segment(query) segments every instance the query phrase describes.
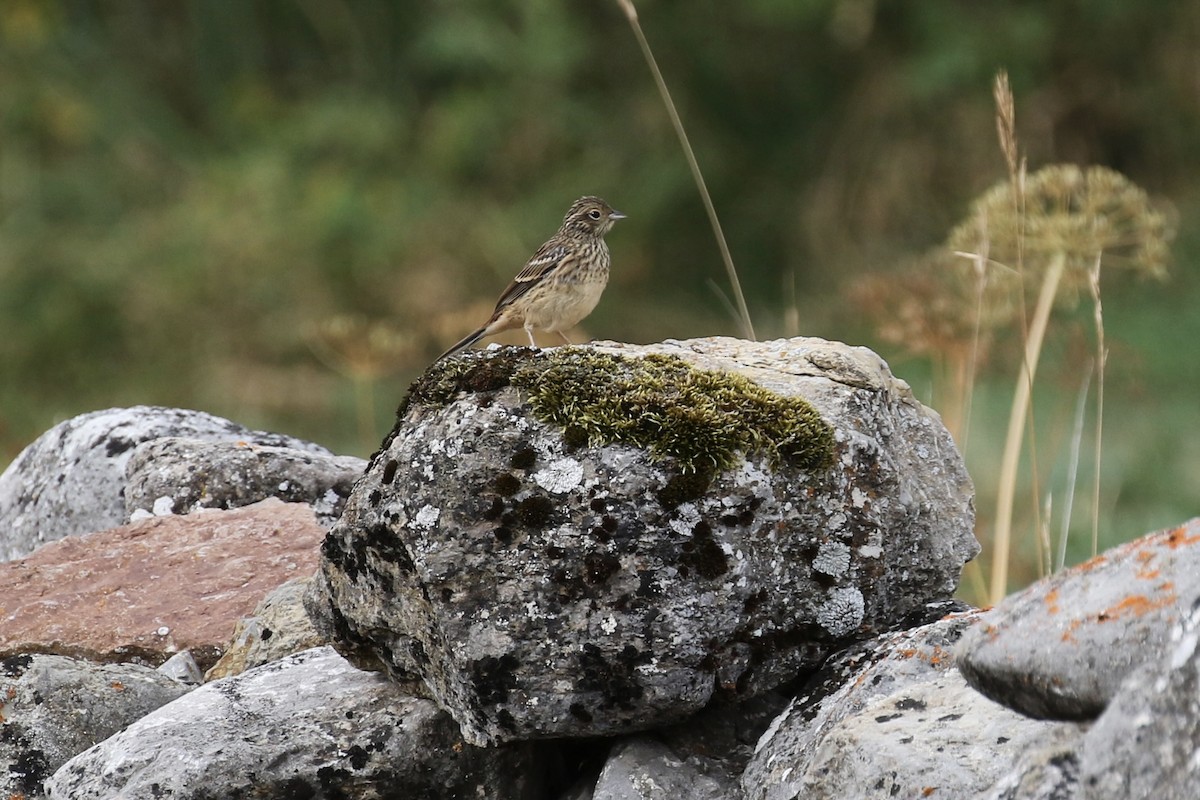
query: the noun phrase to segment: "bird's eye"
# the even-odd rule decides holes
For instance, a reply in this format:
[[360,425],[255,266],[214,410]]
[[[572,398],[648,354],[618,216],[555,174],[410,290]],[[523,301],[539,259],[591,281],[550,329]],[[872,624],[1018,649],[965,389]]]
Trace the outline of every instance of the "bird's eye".
[[599,220],[601,217],[601,213],[598,209],[593,209],[588,212],[588,217],[594,220]]

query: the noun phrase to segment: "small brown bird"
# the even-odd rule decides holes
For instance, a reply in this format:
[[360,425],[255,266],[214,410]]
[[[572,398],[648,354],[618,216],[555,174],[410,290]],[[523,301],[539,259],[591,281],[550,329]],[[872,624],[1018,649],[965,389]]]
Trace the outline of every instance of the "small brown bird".
[[533,347],[538,347],[533,335],[533,329],[557,332],[569,344],[565,332],[575,326],[595,308],[608,281],[611,257],[603,237],[617,221],[626,217],[598,197],[585,196],[576,201],[567,212],[557,233],[541,246],[500,296],[492,316],[486,323],[443,353],[438,360],[463,350],[486,336],[520,327],[524,328]]

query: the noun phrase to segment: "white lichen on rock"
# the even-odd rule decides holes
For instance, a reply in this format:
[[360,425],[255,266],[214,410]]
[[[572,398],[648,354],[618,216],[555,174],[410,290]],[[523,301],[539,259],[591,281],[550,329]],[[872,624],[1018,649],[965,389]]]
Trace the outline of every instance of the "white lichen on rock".
[[583,481],[584,469],[580,462],[571,458],[562,458],[555,461],[533,474],[532,478],[540,487],[554,494],[561,494],[574,490]]
[[834,541],[825,541],[819,546],[817,554],[812,563],[812,568],[817,571],[830,576],[839,577],[845,574],[849,568],[851,561],[851,554],[850,547],[842,542]]
[[817,612],[817,623],[833,636],[838,637],[849,634],[862,623],[864,616],[864,597],[857,587],[842,587],[832,591],[828,600],[820,606]]

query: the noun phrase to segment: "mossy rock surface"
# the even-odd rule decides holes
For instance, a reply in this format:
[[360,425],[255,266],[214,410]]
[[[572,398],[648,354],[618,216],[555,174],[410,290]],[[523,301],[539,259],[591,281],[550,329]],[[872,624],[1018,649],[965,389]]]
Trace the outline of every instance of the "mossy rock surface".
[[969,479],[945,427],[871,351],[816,339],[762,343],[709,339],[646,346],[603,344],[547,350],[489,348],[438,363],[414,384],[391,435],[355,487],[346,511],[324,541],[319,589],[329,607],[327,632],[345,653],[371,653],[397,681],[421,680],[472,743],[623,734],[684,720],[717,696],[740,702],[801,678],[846,644],[889,628],[954,593],[962,564],[976,553]]
[[672,460],[685,473],[707,473],[732,468],[742,457],[766,454],[774,465],[783,462],[803,470],[819,470],[831,464],[834,451],[833,430],[804,398],[779,395],[736,373],[700,369],[675,355],[653,354],[640,357],[623,357],[586,348],[560,348],[537,354],[516,348],[498,353],[470,353],[440,362],[413,385],[401,409],[402,415],[412,402],[430,406],[444,405],[463,393],[494,391],[512,384],[525,394],[536,417],[561,428],[569,444],[598,446],[626,444],[644,448],[654,460]]

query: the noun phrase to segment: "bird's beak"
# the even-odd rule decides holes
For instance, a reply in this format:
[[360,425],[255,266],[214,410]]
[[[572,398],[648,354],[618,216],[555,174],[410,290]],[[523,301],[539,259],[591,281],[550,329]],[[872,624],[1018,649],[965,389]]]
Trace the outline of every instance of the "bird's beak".
[[625,219],[627,215],[618,211],[617,212],[615,209],[610,211],[609,215],[608,215],[610,219],[615,220]]

